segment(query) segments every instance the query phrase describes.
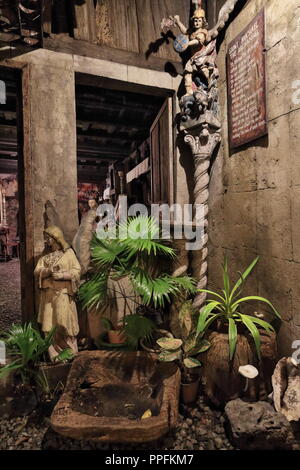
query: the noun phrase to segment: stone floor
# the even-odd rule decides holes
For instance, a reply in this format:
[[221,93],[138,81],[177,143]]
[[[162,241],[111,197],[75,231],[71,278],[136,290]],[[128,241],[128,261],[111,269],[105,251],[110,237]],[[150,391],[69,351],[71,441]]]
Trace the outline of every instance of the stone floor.
[[11,326],[11,324],[20,322],[21,318],[21,302],[20,279],[20,263],[18,259],[15,258],[7,262],[0,262],[0,332]]
[[214,410],[205,404],[203,398],[200,396],[196,405],[191,407],[180,405],[180,412],[178,426],[174,431],[157,441],[148,443],[134,444],[119,444],[99,443],[75,440],[63,437],[51,430],[48,417],[38,424],[32,422],[32,418],[18,418],[10,419],[0,418],[0,450],[119,450],[127,451],[134,450],[229,450],[233,449],[225,433],[224,426],[224,418],[222,412]]

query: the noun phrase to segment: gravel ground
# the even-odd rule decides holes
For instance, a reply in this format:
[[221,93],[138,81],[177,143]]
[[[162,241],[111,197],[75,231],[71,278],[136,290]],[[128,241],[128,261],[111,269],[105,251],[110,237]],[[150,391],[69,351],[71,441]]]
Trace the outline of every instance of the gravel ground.
[[103,444],[85,441],[79,441],[62,437],[51,430],[47,419],[41,424],[33,424],[29,418],[0,419],[0,450],[36,450],[40,449],[47,450],[137,450],[229,450],[233,449],[225,434],[223,423],[224,419],[221,412],[210,409],[203,401],[201,396],[194,407],[185,407],[181,405],[178,428],[158,441],[150,443],[134,444]]
[[12,323],[17,323],[21,321],[21,301],[20,278],[20,263],[18,259],[13,259],[10,261],[0,263],[0,331],[5,330],[10,327]]

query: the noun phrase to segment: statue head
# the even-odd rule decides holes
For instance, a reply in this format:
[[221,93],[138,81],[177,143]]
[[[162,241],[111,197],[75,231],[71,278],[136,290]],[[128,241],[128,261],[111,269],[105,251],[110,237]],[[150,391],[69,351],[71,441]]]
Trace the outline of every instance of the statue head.
[[90,199],[89,197],[88,204],[89,208],[92,209],[96,209],[98,207],[97,198],[95,197],[91,197]]
[[59,227],[55,226],[51,226],[44,229],[44,230],[45,243],[52,251],[56,249],[57,249],[57,247],[61,248],[64,252],[69,248],[70,248],[69,244],[65,241],[64,236],[62,231]]
[[194,27],[196,29],[204,28],[206,25],[205,12],[202,8],[198,8],[194,13],[194,14],[191,20]]

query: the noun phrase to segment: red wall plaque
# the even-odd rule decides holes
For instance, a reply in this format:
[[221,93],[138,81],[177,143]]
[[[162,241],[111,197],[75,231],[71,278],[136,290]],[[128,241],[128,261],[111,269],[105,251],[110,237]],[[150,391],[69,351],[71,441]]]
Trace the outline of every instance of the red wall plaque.
[[263,9],[245,29],[229,44],[227,54],[227,73],[228,95],[229,137],[230,147],[235,148],[252,141],[267,134],[266,91],[265,62],[265,15]]

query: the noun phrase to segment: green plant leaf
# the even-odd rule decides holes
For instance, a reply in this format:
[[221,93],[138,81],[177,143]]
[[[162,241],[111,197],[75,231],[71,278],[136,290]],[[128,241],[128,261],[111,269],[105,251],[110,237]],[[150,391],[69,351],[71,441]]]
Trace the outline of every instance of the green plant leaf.
[[206,328],[206,321],[207,319],[214,309],[219,303],[218,301],[212,301],[204,307],[202,309],[200,312],[197,327],[197,334],[200,334],[204,332]]
[[189,352],[190,357],[191,356],[196,355],[202,353],[206,351],[211,347],[211,343],[208,341],[204,339],[198,339],[197,344],[196,344],[194,349]]
[[232,360],[235,352],[237,340],[237,328],[234,319],[230,318],[228,319],[229,323],[229,344],[230,360]]
[[261,355],[260,346],[261,346],[260,335],[259,331],[253,322],[252,318],[249,316],[240,314],[240,317],[242,321],[247,328],[250,332],[254,340],[257,353],[259,359],[261,359]]
[[223,271],[223,278],[224,290],[223,290],[226,301],[227,300],[229,296],[230,292],[230,282],[228,272],[228,260],[226,254],[224,258]]
[[181,306],[178,315],[178,319],[181,333],[180,336],[185,339],[189,336],[193,329],[194,321],[196,317],[196,310],[193,306],[193,304],[192,300],[186,300]]
[[94,308],[99,314],[103,309],[108,303],[109,299],[108,280],[110,272],[109,270],[103,272],[102,269],[100,273],[96,273],[86,282],[79,288],[78,296],[83,308]]
[[259,296],[249,296],[239,299],[232,304],[232,309],[235,310],[238,308],[241,303],[246,302],[251,300],[255,300],[263,302],[270,306],[273,311],[278,318],[281,319],[281,316],[272,304],[271,302],[264,298]]
[[170,351],[178,350],[182,345],[183,343],[181,339],[171,338],[165,337],[161,337],[163,338],[160,338],[156,341],[159,346],[163,349]]
[[0,367],[0,379],[2,379],[6,378],[9,374],[15,370],[19,369],[23,367],[22,362],[19,360],[18,360],[6,365],[2,367]]
[[212,295],[213,295],[218,298],[224,303],[225,302],[225,298],[219,294],[213,291],[205,289],[198,289],[198,292],[201,292],[206,293]]
[[[257,324],[267,331],[268,332],[274,332],[275,334],[275,331],[272,325],[269,323],[263,320],[256,317],[249,316],[253,322]],[[246,316],[248,316],[247,314]]]
[[63,362],[71,360],[74,356],[74,355],[71,349],[67,348],[69,349],[65,349],[58,354],[55,358],[55,362]]
[[206,331],[211,324],[218,319],[224,318],[223,314],[221,313],[217,313],[219,314],[215,314],[208,318],[208,319],[205,324],[203,331]]
[[257,263],[259,259],[259,257],[256,257],[244,272],[236,283],[231,292],[230,297],[230,302],[232,301],[235,293],[250,274]]
[[164,350],[158,355],[158,359],[163,362],[171,362],[177,360],[181,360],[182,355],[181,350],[175,352],[171,352],[166,350]]
[[103,327],[106,331],[109,331],[114,329],[113,323],[108,318],[104,317],[103,316],[100,320]]
[[3,338],[6,344],[8,353],[11,356],[18,357],[18,359],[0,369],[0,377],[4,377],[13,370],[18,370],[18,374],[20,374],[23,383],[29,383],[34,379],[36,382],[37,372],[37,364],[45,359],[45,355],[48,351],[49,347],[53,342],[53,338],[56,330],[54,327],[44,338],[37,329],[33,328],[32,323],[21,325],[12,325]]
[[130,315],[126,315],[124,319],[124,326],[123,331],[127,338],[127,343],[132,349],[137,350],[140,340],[145,339],[151,339],[155,326],[154,322],[146,317],[144,317],[138,314],[134,314]]
[[115,234],[117,238],[102,238],[95,236],[92,241],[91,253],[92,275],[89,273],[89,279],[80,287],[78,296],[84,308],[92,309],[99,313],[103,313],[112,300],[113,295],[109,287],[109,280],[124,276],[128,276],[135,294],[140,297],[143,304],[162,308],[183,294],[192,294],[196,292],[196,281],[188,276],[175,277],[161,272],[162,260],[172,260],[176,255],[175,250],[168,246],[169,242],[162,239],[159,227],[153,217],[143,216],[129,218],[118,226]]
[[198,367],[202,365],[201,362],[194,358],[188,357],[183,360],[183,362],[185,367],[190,368],[194,368]]
[[132,268],[130,278],[135,291],[140,295],[144,304],[149,306],[152,302],[155,307],[164,307],[166,303],[171,303],[171,297],[177,298],[184,292],[191,293],[195,293],[195,280],[188,276],[178,277],[174,277],[167,274],[159,275],[161,276],[152,277],[144,270],[137,267]]

